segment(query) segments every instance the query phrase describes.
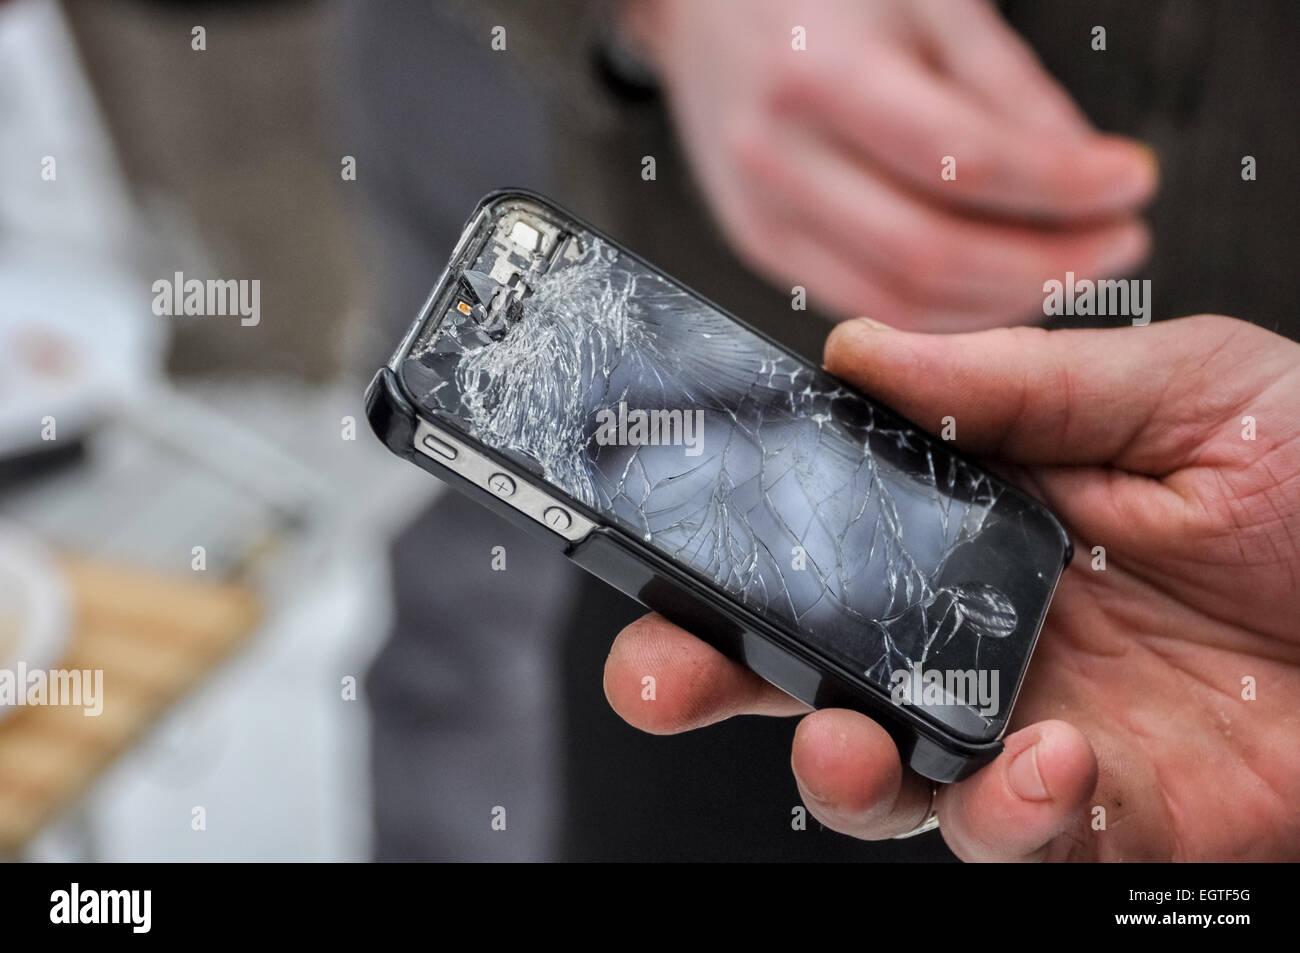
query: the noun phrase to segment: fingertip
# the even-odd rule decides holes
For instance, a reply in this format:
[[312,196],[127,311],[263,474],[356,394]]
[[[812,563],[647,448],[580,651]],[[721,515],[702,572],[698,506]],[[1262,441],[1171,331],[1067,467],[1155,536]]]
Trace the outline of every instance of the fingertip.
[[838,709],[824,709],[812,713],[802,719],[797,727],[792,747],[791,766],[801,790],[820,806],[841,816],[854,817],[863,825],[874,812],[889,812],[901,785],[902,767],[897,749],[889,735],[876,722],[857,712]]
[[1060,721],[1047,721],[1029,727],[1008,739],[1009,747],[1013,742],[1025,744],[1007,763],[1006,774],[1008,786],[1020,800],[1030,804],[1050,802],[1070,810],[1078,806],[1095,790],[1098,769],[1094,753],[1085,736],[1076,727]]
[[660,692],[660,683],[682,680],[681,669],[689,664],[689,646],[685,652],[674,646],[678,641],[676,627],[654,614],[640,618],[623,629],[614,640],[604,666],[603,687],[607,701],[616,713],[632,726],[652,734],[670,734],[687,729],[690,718],[681,692]]
[[1158,186],[1160,176],[1160,161],[1158,152],[1152,144],[1141,141],[1134,143],[1144,156],[1146,161],[1150,167],[1152,177]]
[[1144,205],[1151,200],[1159,186],[1159,162],[1155,150],[1146,143],[1118,136],[1097,136],[1089,153],[1093,181],[1104,203],[1113,210],[1133,209]]
[[899,333],[896,328],[869,317],[858,317],[837,324],[831,330],[825,342],[823,364],[832,373],[850,380],[854,380],[880,361],[887,346],[891,352],[898,350],[890,345]]
[[894,330],[891,326],[871,317],[865,316],[857,316],[837,323],[831,327],[824,349],[829,356],[830,351],[860,345],[864,338],[879,332]]
[[806,711],[806,707],[693,635],[652,612],[628,626],[616,637],[605,663],[603,682],[606,699],[617,714],[632,726],[652,734],[675,734],[712,724],[738,714],[790,715]]
[[1099,277],[1111,277],[1131,273],[1148,257],[1151,246],[1151,232],[1146,223],[1139,220],[1131,220],[1110,230],[1101,241],[1095,263],[1089,271]]
[[1060,721],[1046,721],[1032,725],[1006,738],[1004,751],[995,762],[968,779],[945,790],[940,806],[940,823],[949,844],[958,856],[969,861],[1043,860],[1052,841],[1072,823],[1096,787],[1097,773],[1096,757],[1086,737],[1075,727]]

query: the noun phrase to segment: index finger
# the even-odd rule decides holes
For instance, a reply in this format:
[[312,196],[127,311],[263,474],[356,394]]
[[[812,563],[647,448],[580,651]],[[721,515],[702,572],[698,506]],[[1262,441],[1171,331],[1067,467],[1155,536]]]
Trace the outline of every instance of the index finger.
[[[966,451],[1017,463],[1063,465],[1110,465],[1132,473],[1162,478],[1201,459],[1214,434],[1247,402],[1294,363],[1294,348],[1278,349],[1286,340],[1247,323],[1216,316],[1196,316],[1137,327],[1051,330],[1020,327],[951,335],[935,335],[898,331],[864,319],[840,323],[829,335],[825,351],[826,367],[927,429],[937,429],[944,415],[958,420],[956,443]],[[1248,360],[1254,365],[1251,375],[1239,371]]]

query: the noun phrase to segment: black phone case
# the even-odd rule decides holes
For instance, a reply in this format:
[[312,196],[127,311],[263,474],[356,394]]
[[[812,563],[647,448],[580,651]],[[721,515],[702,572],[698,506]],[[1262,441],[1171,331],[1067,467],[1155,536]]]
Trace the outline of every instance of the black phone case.
[[[696,579],[689,571],[667,560],[596,513],[569,500],[565,503],[598,525],[590,534],[574,544],[415,448],[414,437],[420,416],[393,368],[415,340],[408,334],[391,364],[380,369],[365,392],[365,410],[372,429],[392,452],[419,466],[527,532],[555,546],[579,566],[743,664],[785,692],[815,708],[847,708],[873,717],[891,736],[904,763],[933,781],[951,783],[965,778],[995,758],[1003,748],[1002,741],[975,742],[961,738],[891,702],[887,696],[839,671],[834,663],[805,646],[797,636]],[[511,199],[523,199],[552,210],[659,274],[665,273],[586,222],[542,196],[519,188],[493,192],[484,198],[467,221],[466,228],[489,206]],[[443,418],[429,418],[429,423],[445,430],[494,461],[514,477],[554,496],[557,491]],[[446,273],[414,323],[421,327],[439,300],[447,279]],[[715,309],[788,354],[788,349],[711,302]],[[1073,552],[1064,528],[1066,566]]]

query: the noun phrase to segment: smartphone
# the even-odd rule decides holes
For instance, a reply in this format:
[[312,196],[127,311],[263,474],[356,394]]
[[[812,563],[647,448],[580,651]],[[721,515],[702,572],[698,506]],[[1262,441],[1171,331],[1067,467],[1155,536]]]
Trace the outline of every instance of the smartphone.
[[555,546],[573,561],[811,706],[856,708],[886,727],[906,764],[936,782],[958,781],[994,758],[1058,580],[1072,553],[1068,533],[1043,505],[841,380],[760,333],[539,194],[509,189],[489,194],[472,214],[439,281],[396,352],[366,390],[367,419],[388,448]]

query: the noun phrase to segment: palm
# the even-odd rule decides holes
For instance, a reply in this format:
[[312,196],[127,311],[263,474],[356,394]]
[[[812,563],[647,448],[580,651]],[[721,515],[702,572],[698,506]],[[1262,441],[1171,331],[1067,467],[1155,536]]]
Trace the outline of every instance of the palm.
[[[1097,570],[1090,545],[1079,552],[1064,576],[1013,719],[1013,728],[1052,717],[1070,721],[1086,734],[1097,752],[1101,773],[1087,812],[1050,845],[1052,859],[1158,860],[1264,859],[1295,854],[1300,834],[1293,806],[1300,794],[1300,722],[1292,712],[1300,694],[1300,644],[1295,625],[1300,616],[1293,577],[1296,518],[1286,526],[1275,506],[1295,480],[1269,478],[1267,486],[1226,488],[1222,474],[1187,470],[1165,478],[1163,484],[1194,487],[1192,518],[1177,531],[1136,540],[1132,551],[1108,547],[1105,571]],[[1143,499],[1118,499],[1117,507],[1144,507]],[[1223,501],[1238,500],[1230,512]]]

